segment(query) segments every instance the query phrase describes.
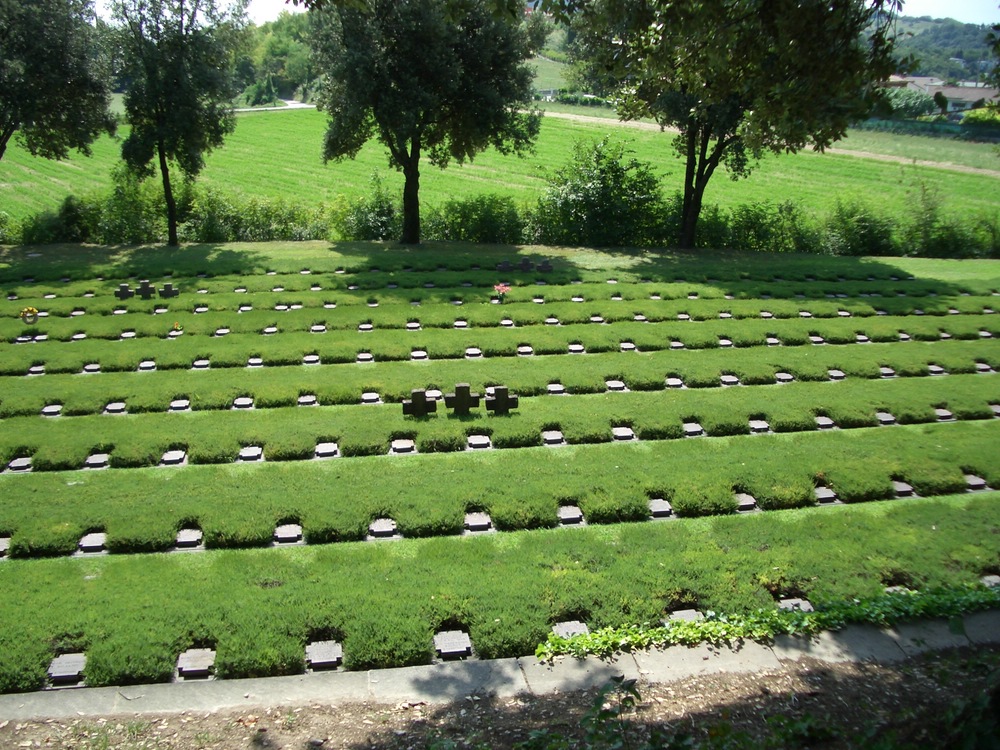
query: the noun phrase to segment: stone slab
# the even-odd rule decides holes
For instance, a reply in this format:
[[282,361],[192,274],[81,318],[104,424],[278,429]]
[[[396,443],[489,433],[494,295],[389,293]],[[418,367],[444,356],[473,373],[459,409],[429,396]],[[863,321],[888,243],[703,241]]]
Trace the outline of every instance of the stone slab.
[[751,641],[746,641],[729,646],[718,646],[702,645],[691,648],[684,646],[678,646],[633,653],[639,672],[649,682],[668,682],[695,676],[722,672],[737,673],[780,668],[780,662],[771,649]]
[[563,692],[587,689],[602,686],[613,677],[624,676],[628,679],[639,679],[639,670],[631,655],[626,654],[611,660],[602,660],[592,657],[584,659],[569,657],[558,657],[550,663],[540,662],[536,657],[523,657],[517,660],[528,688],[534,694],[548,694],[556,691]]
[[970,645],[970,641],[960,628],[953,627],[952,623],[941,619],[933,619],[899,624],[891,631],[896,637],[899,646],[907,656],[913,656],[931,651],[949,648],[956,648]]
[[471,695],[509,697],[530,691],[518,659],[503,659],[486,661],[456,661],[424,666],[381,670],[368,672],[368,691],[372,700],[390,703],[411,702],[441,703],[462,700]]
[[995,644],[1000,643],[1000,610],[989,610],[966,615],[964,619],[964,627],[965,635],[972,644]]

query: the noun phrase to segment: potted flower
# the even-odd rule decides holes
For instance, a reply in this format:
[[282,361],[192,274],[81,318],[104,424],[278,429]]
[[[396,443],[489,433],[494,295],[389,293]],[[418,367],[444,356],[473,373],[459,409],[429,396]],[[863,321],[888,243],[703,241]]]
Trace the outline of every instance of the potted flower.
[[504,283],[499,283],[494,286],[494,289],[497,295],[498,300],[500,304],[503,304],[505,299],[506,294],[510,291],[511,287]]

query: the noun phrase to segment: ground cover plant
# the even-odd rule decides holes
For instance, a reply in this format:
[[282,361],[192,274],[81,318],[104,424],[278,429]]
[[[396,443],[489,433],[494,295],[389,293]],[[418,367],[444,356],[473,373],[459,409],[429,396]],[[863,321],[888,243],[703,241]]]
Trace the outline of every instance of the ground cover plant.
[[[822,604],[878,595],[886,585],[953,588],[1000,571],[995,509],[999,462],[1000,274],[996,262],[625,253],[448,244],[409,250],[374,243],[139,248],[7,248],[0,255],[0,546],[0,583],[26,595],[0,613],[0,690],[40,688],[53,655],[85,650],[87,685],[170,680],[178,653],[189,646],[214,646],[218,677],[302,672],[306,641],[331,637],[343,641],[347,668],[425,663],[435,658],[429,635],[442,627],[467,629],[480,657],[531,654],[555,621],[580,618],[595,628],[658,622],[672,607],[695,606],[738,615],[773,609],[781,596],[806,596]],[[454,392],[461,382],[480,395],[504,385],[521,400],[509,415],[489,413],[482,402],[461,416],[439,399],[433,415],[405,416],[400,403],[416,390]],[[391,519],[402,541],[366,543],[376,519]],[[180,530],[197,531],[206,552],[172,555]],[[100,533],[107,556],[81,552],[81,537]],[[490,534],[469,534],[470,514],[488,514]],[[301,526],[302,544],[285,545],[276,528]],[[413,441],[409,455],[391,455],[395,441]],[[151,299],[114,292],[139,290],[148,278]],[[494,298],[499,281],[511,285],[502,304]],[[475,437],[490,439],[490,450],[469,449]],[[181,452],[180,465],[161,465],[170,452]],[[650,522],[668,504],[672,521]]]

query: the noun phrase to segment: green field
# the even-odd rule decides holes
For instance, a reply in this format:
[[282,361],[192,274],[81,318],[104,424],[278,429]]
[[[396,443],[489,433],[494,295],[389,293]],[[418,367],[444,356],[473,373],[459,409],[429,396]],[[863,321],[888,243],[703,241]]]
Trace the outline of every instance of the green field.
[[[0,609],[0,692],[40,689],[54,655],[85,651],[87,685],[168,681],[179,653],[191,646],[216,648],[215,674],[222,678],[303,672],[308,641],[337,639],[348,669],[431,663],[436,630],[464,628],[481,658],[530,654],[556,621],[579,618],[592,628],[656,622],[674,608],[693,607],[731,613],[773,612],[782,597],[805,596],[819,606],[877,597],[890,585],[961,591],[1000,569],[999,494],[1000,451],[1000,262],[640,253],[434,244],[408,249],[381,244],[312,242],[159,248],[5,248],[0,254],[0,543],[0,587],[19,594]],[[506,384],[521,400],[507,416],[489,413],[482,403],[460,416],[440,401],[430,416],[405,416],[399,403],[417,389],[454,391],[460,382],[478,393]],[[177,285],[181,296],[118,299],[115,290],[143,279]],[[391,519],[402,540],[365,542],[378,519]],[[554,270],[496,270],[498,262],[545,259]],[[174,553],[181,531],[200,534],[203,550]],[[48,314],[30,326],[17,318],[28,305]],[[504,304],[490,302],[499,279],[513,286]],[[103,551],[80,552],[90,534],[100,534]],[[477,520],[488,515],[487,533],[465,533]],[[291,525],[302,533],[286,544],[278,531]],[[471,449],[470,438],[489,438],[490,449]],[[160,465],[175,452],[182,465]]]
[[[980,174],[832,153],[823,155],[805,152],[765,159],[749,180],[734,182],[721,173],[710,183],[705,200],[728,208],[742,203],[796,201],[808,210],[826,214],[838,200],[859,200],[885,213],[908,216],[917,211],[922,188],[937,196],[945,213],[993,215],[1000,202],[1000,173]],[[369,191],[371,174],[379,172],[388,188],[401,192],[402,176],[389,168],[384,148],[373,142],[365,147],[356,160],[324,165],[319,155],[326,115],[309,110],[239,115],[237,128],[223,148],[210,155],[199,183],[222,191],[275,198],[312,206],[360,197]],[[546,179],[569,160],[574,141],[596,139],[610,131],[628,142],[637,158],[651,162],[667,194],[679,190],[683,164],[674,158],[668,134],[607,124],[547,118],[534,154],[526,158],[504,157],[492,151],[481,154],[473,163],[441,170],[425,165],[421,177],[421,196],[425,206],[485,194],[507,195],[528,203],[542,193]],[[117,143],[105,137],[94,145],[94,157],[55,162],[32,158],[14,145],[0,164],[0,205],[12,216],[20,218],[37,211],[54,210],[68,194],[83,195],[110,189],[111,171],[120,158]],[[863,144],[862,150],[891,151],[897,156],[987,167],[998,161],[990,146],[909,137],[895,140],[881,134],[853,133],[847,142]]]

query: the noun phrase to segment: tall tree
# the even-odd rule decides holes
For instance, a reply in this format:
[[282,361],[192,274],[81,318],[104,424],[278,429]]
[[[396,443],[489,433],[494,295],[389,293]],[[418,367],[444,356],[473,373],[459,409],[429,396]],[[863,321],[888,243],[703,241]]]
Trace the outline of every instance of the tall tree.
[[228,10],[220,10],[214,0],[115,0],[112,13],[119,26],[125,77],[128,81],[124,102],[131,130],[122,145],[122,156],[129,168],[141,176],[150,176],[154,171],[152,160],[157,159],[162,180],[167,212],[169,245],[177,245],[178,213],[170,176],[172,161],[188,179],[194,179],[204,166],[204,154],[221,144],[236,125],[230,100],[237,94],[234,73],[235,53],[242,41],[240,32],[245,24],[246,0],[237,0]]
[[425,152],[434,166],[445,167],[452,159],[460,163],[492,145],[502,153],[522,153],[530,147],[539,130],[540,114],[522,111],[532,103],[532,72],[525,62],[532,52],[523,28],[495,16],[484,0],[464,0],[460,12],[452,12],[439,0],[363,0],[348,6],[332,5],[313,12],[311,38],[320,73],[326,76],[317,104],[331,115],[322,150],[325,161],[352,158],[373,135],[388,148],[390,163],[404,173],[402,242],[414,244],[420,241],[419,166]]
[[15,132],[31,154],[48,158],[64,158],[72,148],[89,155],[89,145],[103,132],[114,133],[115,120],[108,112],[109,92],[107,83],[100,73],[93,43],[93,10],[90,0],[0,0],[0,160]]
[[653,0],[586,0],[578,14],[585,65],[592,77],[612,86],[619,98],[619,115],[624,119],[652,117],[663,127],[678,132],[673,145],[685,163],[682,223],[678,246],[693,247],[705,189],[718,166],[725,165],[733,179],[748,176],[755,161],[765,153],[795,152],[810,145],[820,151],[845,135],[849,124],[866,116],[881,95],[878,84],[895,71],[892,27],[900,0],[680,0],[666,3]]

